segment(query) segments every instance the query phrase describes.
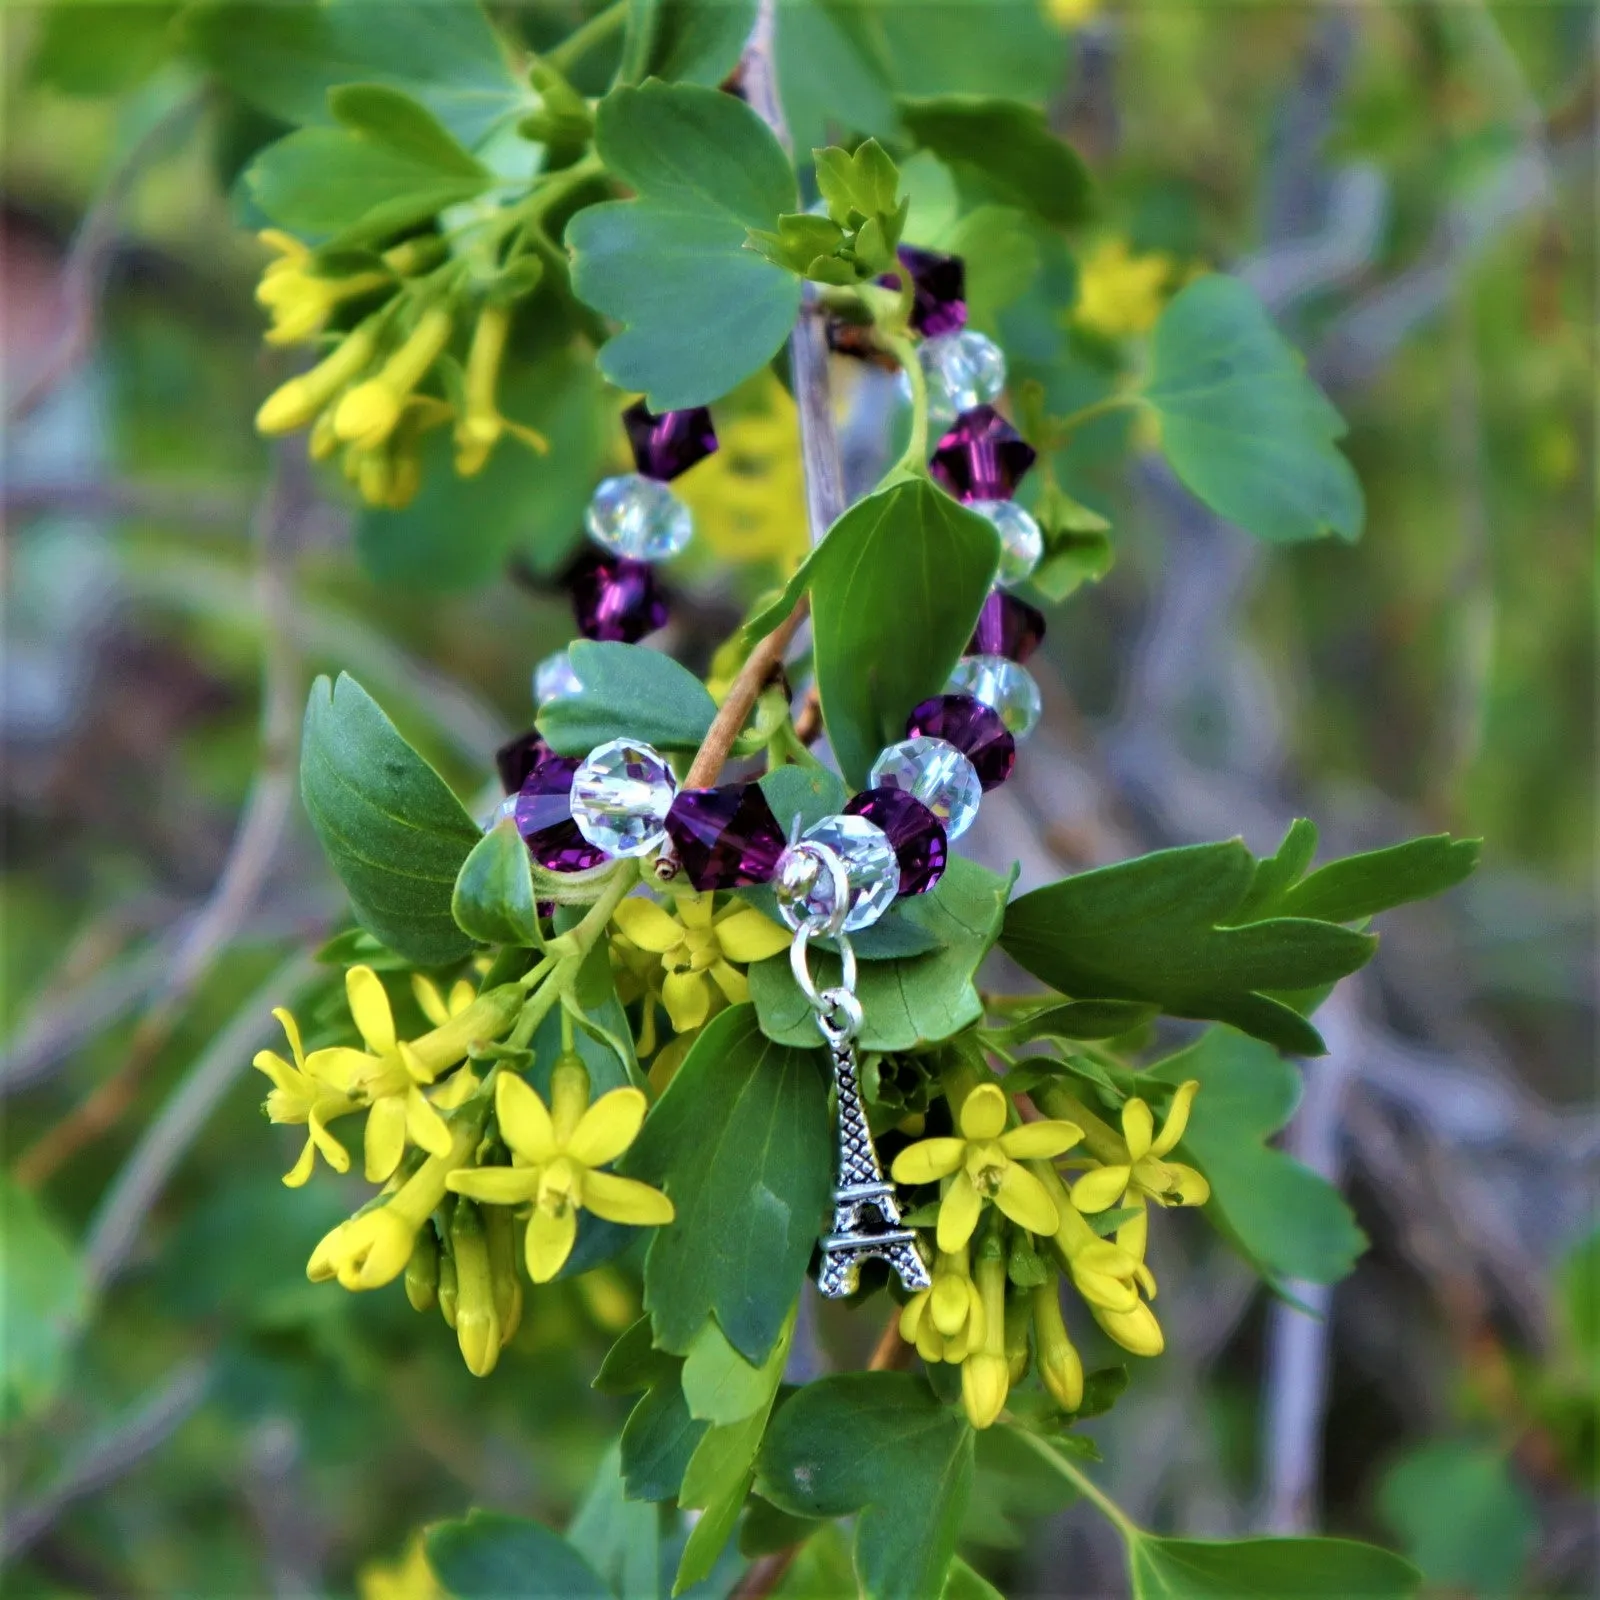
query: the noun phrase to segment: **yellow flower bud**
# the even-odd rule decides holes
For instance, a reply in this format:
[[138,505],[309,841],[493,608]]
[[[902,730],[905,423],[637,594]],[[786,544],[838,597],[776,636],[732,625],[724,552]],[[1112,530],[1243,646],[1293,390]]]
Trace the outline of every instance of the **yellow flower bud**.
[[458,1294],[457,1268],[453,1257],[447,1249],[441,1256],[438,1301],[442,1317],[453,1331],[457,1326]]
[[1031,1308],[1026,1298],[1017,1293],[1008,1297],[1005,1312],[1005,1350],[1007,1359],[1009,1382],[1014,1388],[1026,1378],[1032,1359],[1030,1340]]
[[982,1301],[984,1325],[981,1348],[967,1355],[962,1364],[962,1397],[968,1418],[974,1428],[985,1429],[995,1423],[1004,1407],[1010,1385],[1009,1363],[1006,1352],[1006,1261],[999,1240],[992,1235],[984,1243],[973,1275]]
[[1159,1355],[1164,1348],[1164,1338],[1159,1323],[1148,1305],[1140,1300],[1132,1309],[1125,1311],[1111,1311],[1091,1303],[1090,1310],[1101,1327],[1113,1340],[1133,1354],[1149,1357]]
[[383,444],[398,423],[407,400],[447,344],[454,326],[450,311],[441,305],[425,310],[407,339],[391,354],[378,376],[351,389],[341,400],[334,420],[339,437],[370,451]]
[[321,362],[305,373],[285,383],[264,402],[256,417],[256,429],[265,436],[290,432],[310,423],[337,392],[370,362],[377,348],[377,330],[370,320],[355,329]]
[[518,1254],[513,1215],[507,1207],[489,1206],[481,1210],[487,1240],[496,1311],[499,1319],[502,1348],[510,1342],[520,1324],[523,1308],[523,1289],[518,1270]]
[[339,442],[335,428],[333,411],[324,409],[317,417],[312,427],[308,442],[308,452],[311,459],[318,462],[328,460],[338,448]]
[[551,1072],[550,1105],[552,1121],[558,1143],[565,1145],[589,1104],[590,1094],[590,1078],[582,1059],[573,1052],[558,1058]]
[[367,505],[380,506],[387,503],[392,475],[390,458],[383,449],[363,449],[355,452],[355,481],[359,492]]
[[437,1301],[440,1252],[437,1238],[433,1228],[430,1224],[419,1230],[405,1273],[405,1286],[407,1297],[414,1310],[421,1312],[431,1309]]
[[1084,1376],[1081,1359],[1068,1334],[1062,1317],[1057,1283],[1053,1281],[1032,1291],[1032,1308],[1036,1359],[1040,1376],[1047,1390],[1066,1411],[1076,1412],[1082,1404]]
[[496,1365],[502,1341],[486,1234],[478,1207],[469,1201],[458,1199],[451,1225],[451,1243],[457,1278],[456,1332],[463,1359],[474,1376],[486,1376]]

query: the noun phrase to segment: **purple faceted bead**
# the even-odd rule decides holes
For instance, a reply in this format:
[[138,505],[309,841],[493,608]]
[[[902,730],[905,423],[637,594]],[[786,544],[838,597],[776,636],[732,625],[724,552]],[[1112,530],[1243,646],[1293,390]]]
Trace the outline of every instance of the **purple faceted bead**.
[[964,261],[961,257],[933,252],[902,244],[897,251],[898,260],[911,277],[914,293],[911,326],[925,337],[932,338],[957,332],[965,326],[967,319]]
[[623,417],[638,472],[643,476],[663,482],[670,481],[718,449],[718,442],[709,410],[704,406],[658,413],[650,412],[642,400],[628,408]]
[[1045,617],[1038,609],[1009,593],[997,591],[990,594],[982,607],[973,636],[967,647],[966,654],[1000,655],[1021,664],[1031,657],[1043,641],[1046,627]]
[[876,787],[853,796],[843,808],[845,814],[862,816],[882,830],[894,848],[901,870],[898,892],[901,896],[920,894],[932,889],[944,872],[948,856],[948,839],[943,825],[928,807],[904,790]]
[[915,707],[907,721],[906,734],[909,739],[924,736],[942,739],[960,750],[973,764],[985,792],[1000,786],[1010,776],[1015,764],[1015,740],[996,710],[966,694],[945,694],[929,698]]
[[527,778],[543,759],[551,754],[550,749],[536,730],[530,730],[505,743],[497,750],[495,758],[498,771],[506,794],[511,795],[518,792]]
[[631,643],[665,625],[669,614],[668,603],[652,564],[623,557],[593,553],[578,560],[568,577],[577,629],[587,639]]
[[699,891],[738,888],[772,880],[787,840],[758,784],[744,783],[712,788],[678,790],[664,824],[691,884]]
[[940,441],[930,461],[931,476],[963,503],[977,500],[1007,500],[1036,457],[1036,452],[992,406],[980,405],[962,414]]
[[517,798],[515,813],[517,828],[539,865],[556,872],[576,872],[599,866],[610,858],[582,836],[572,815],[570,797],[574,775],[581,764],[580,759],[549,754],[525,779]]

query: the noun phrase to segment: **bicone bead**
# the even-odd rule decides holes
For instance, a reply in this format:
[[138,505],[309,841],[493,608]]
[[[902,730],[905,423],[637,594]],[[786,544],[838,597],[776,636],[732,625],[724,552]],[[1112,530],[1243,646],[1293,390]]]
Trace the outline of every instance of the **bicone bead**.
[[[775,882],[780,916],[795,931],[806,925],[819,932],[854,932],[877,921],[892,903],[899,886],[901,867],[894,848],[881,828],[861,815],[834,815],[815,824],[781,857]],[[845,903],[840,904],[841,884]]]
[[528,776],[552,751],[534,728],[501,745],[494,756],[504,791],[508,796],[516,794]]
[[925,340],[917,349],[927,388],[930,422],[943,427],[962,414],[998,399],[1006,386],[1006,365],[1003,353],[992,340],[969,329]]
[[1044,552],[1043,534],[1038,523],[1026,509],[1009,499],[979,500],[969,502],[969,509],[982,515],[995,526],[1000,542],[1000,558],[996,580],[1001,586],[1010,587],[1023,582],[1036,570]]
[[608,854],[585,838],[574,820],[571,799],[573,779],[581,763],[577,759],[550,754],[527,776],[516,798],[515,817],[518,830],[535,859],[549,871],[572,872],[591,869],[604,863]]
[[930,474],[954,497],[965,502],[1009,499],[1036,458],[1036,452],[991,405],[981,405],[963,411],[939,442],[929,462]]
[[[964,260],[959,256],[942,254],[902,243],[897,250],[898,260],[913,282],[913,304],[910,319],[911,327],[926,338],[931,339],[958,333],[967,322]],[[892,277],[880,281],[893,282]]]
[[924,736],[911,738],[886,747],[874,764],[869,775],[869,788],[901,791],[916,798],[941,824],[950,841],[966,832],[978,814],[983,785],[975,765],[958,747],[941,738]]
[[613,554],[640,561],[664,561],[679,554],[690,542],[693,527],[689,509],[665,484],[636,472],[607,478],[598,485],[585,512],[585,527],[592,538]]
[[667,814],[664,825],[686,874],[696,891],[725,890],[765,883],[773,879],[785,847],[785,836],[757,782],[711,788],[679,790]]
[[704,406],[652,413],[641,399],[623,413],[623,420],[639,475],[663,482],[675,478],[717,450],[718,442],[709,409]]
[[1014,595],[992,591],[981,609],[968,649],[968,654],[1003,656],[1018,663],[1025,663],[1042,643],[1046,629],[1046,620],[1040,611]]
[[[954,745],[971,763],[985,792],[1007,781],[1015,765],[1015,741],[996,709],[970,693],[947,693],[924,700],[912,710],[906,729],[909,741],[924,737]],[[947,830],[954,838],[961,830],[947,825]]]
[[895,787],[871,788],[852,797],[844,809],[846,815],[864,817],[881,828],[894,849],[900,869],[898,892],[901,896],[925,893],[935,885],[944,872],[948,856],[948,839],[944,827],[931,809],[909,793]]
[[994,709],[1014,737],[1023,737],[1033,730],[1042,711],[1041,696],[1036,682],[1023,666],[1003,656],[988,654],[963,656],[951,674],[947,688],[957,693],[970,695]]
[[618,738],[596,748],[578,767],[572,780],[571,801],[573,819],[584,838],[611,857],[641,857],[659,848],[666,840],[665,819],[676,794],[676,783],[668,764],[652,747],[641,741]]
[[563,648],[542,659],[535,667],[532,680],[532,694],[536,705],[542,707],[553,700],[571,697],[581,692],[582,685],[570,660],[567,650]]
[[665,625],[669,614],[668,603],[652,564],[623,557],[590,552],[576,563],[568,578],[576,625],[583,637],[593,640],[633,643]]

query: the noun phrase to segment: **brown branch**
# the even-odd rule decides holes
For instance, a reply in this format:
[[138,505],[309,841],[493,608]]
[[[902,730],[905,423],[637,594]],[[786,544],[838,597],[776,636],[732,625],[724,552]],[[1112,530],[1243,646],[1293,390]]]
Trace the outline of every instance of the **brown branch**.
[[908,1369],[915,1352],[914,1347],[903,1339],[899,1331],[900,1309],[894,1306],[868,1364],[868,1371],[902,1371]]

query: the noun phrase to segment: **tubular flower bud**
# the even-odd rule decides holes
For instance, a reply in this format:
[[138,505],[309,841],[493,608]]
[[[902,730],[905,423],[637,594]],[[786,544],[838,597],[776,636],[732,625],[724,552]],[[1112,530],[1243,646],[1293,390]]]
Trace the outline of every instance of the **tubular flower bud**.
[[1164,1338],[1159,1323],[1147,1303],[1140,1301],[1131,1310],[1116,1312],[1090,1303],[1091,1313],[1104,1331],[1121,1346],[1136,1355],[1152,1357],[1160,1354],[1164,1348]]
[[405,1272],[405,1288],[408,1299],[414,1310],[421,1312],[431,1309],[436,1303],[438,1294],[440,1255],[438,1240],[431,1223],[418,1231]]
[[1008,1294],[1005,1310],[1005,1346],[1010,1387],[1016,1387],[1026,1378],[1032,1359],[1030,1336],[1032,1318],[1029,1300],[1023,1295],[1014,1291]]
[[1010,1386],[1009,1369],[1005,1343],[1005,1308],[1006,1266],[1003,1253],[984,1252],[976,1266],[975,1275],[983,1305],[985,1326],[981,1347],[962,1362],[962,1399],[970,1424],[977,1429],[986,1429],[996,1421],[1004,1407]]
[[520,1325],[523,1309],[523,1291],[518,1269],[515,1225],[511,1212],[505,1208],[490,1206],[481,1211],[488,1248],[496,1311],[499,1320],[501,1348],[508,1344]]
[[441,1314],[448,1327],[454,1330],[457,1325],[458,1303],[458,1286],[457,1269],[453,1255],[447,1250],[441,1255],[438,1300]]
[[398,424],[408,399],[448,343],[453,327],[452,313],[441,305],[424,311],[410,335],[390,356],[378,374],[346,392],[335,413],[335,427],[339,437],[371,452],[383,445]]
[[377,350],[377,329],[370,320],[351,331],[328,356],[309,371],[283,384],[260,406],[255,421],[257,431],[268,436],[285,434],[311,423],[342,387],[367,367]]
[[267,343],[279,345],[301,342],[318,335],[334,308],[344,301],[386,286],[392,281],[388,272],[374,270],[343,276],[321,276],[315,269],[314,253],[300,241],[279,230],[269,229],[257,236],[279,254],[266,268],[256,290],[256,300],[271,312],[273,324],[265,336]]
[[497,1363],[502,1340],[487,1238],[478,1207],[469,1202],[458,1201],[451,1224],[451,1243],[457,1278],[457,1300],[455,1329],[465,1365],[477,1377],[487,1376]]
[[502,435],[508,431],[539,454],[548,454],[548,441],[541,433],[502,416],[496,403],[499,375],[511,321],[511,307],[492,301],[480,310],[469,350],[464,379],[465,407],[455,431],[457,473],[470,477],[481,471]]
[[1040,1376],[1047,1390],[1064,1410],[1075,1413],[1082,1404],[1084,1377],[1082,1361],[1068,1334],[1062,1317],[1057,1283],[1053,1281],[1033,1290],[1031,1295],[1036,1362]]

